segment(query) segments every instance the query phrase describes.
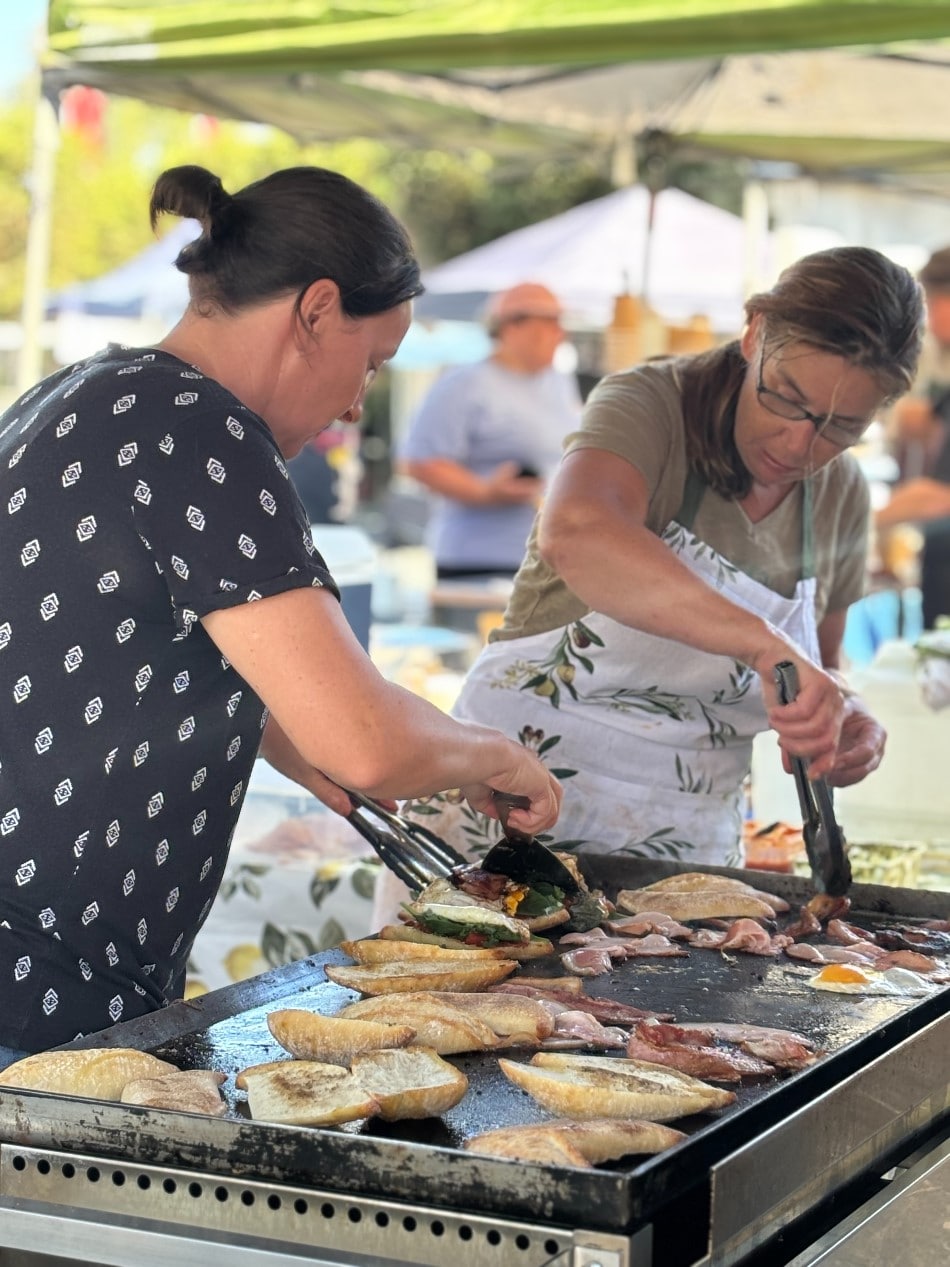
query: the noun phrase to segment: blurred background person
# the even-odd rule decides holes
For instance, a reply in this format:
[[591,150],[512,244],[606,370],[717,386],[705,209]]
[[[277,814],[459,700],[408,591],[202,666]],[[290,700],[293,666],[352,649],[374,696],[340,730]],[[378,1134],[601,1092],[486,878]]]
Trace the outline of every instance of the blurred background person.
[[495,348],[485,360],[448,371],[434,385],[411,422],[400,454],[403,470],[437,496],[427,535],[440,579],[514,575],[521,563],[537,505],[560,457],[563,439],[579,425],[581,400],[576,378],[553,367],[555,354],[564,337],[561,302],[547,287],[528,281],[496,295],[488,306],[487,323]]
[[884,532],[900,524],[915,523],[921,527],[920,580],[923,628],[931,629],[940,615],[950,616],[950,246],[934,252],[919,274],[926,300],[927,328],[918,371],[911,391],[894,405],[892,424],[894,451],[902,477],[886,505],[876,513],[876,526]]

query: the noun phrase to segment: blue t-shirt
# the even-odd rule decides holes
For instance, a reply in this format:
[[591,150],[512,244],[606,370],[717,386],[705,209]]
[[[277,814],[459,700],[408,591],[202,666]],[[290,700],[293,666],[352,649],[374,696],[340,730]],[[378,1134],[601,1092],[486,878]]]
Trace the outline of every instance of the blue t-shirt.
[[[484,477],[500,464],[511,461],[534,471],[544,480],[551,477],[559,461],[565,437],[579,426],[581,403],[575,378],[551,368],[536,374],[518,373],[490,359],[449,371],[435,383],[412,421],[400,455],[408,460],[450,459]],[[439,497],[428,526],[428,542],[440,567],[515,570],[521,563],[536,510],[530,505],[472,506]]]
[[210,640],[199,619],[210,612],[307,585],[336,588],[313,544],[310,526],[270,429],[221,386],[162,351],[111,348],[42,382],[0,417],[0,986],[0,1044],[41,1050],[150,1011],[181,995],[190,946],[216,894],[267,714],[264,705]]

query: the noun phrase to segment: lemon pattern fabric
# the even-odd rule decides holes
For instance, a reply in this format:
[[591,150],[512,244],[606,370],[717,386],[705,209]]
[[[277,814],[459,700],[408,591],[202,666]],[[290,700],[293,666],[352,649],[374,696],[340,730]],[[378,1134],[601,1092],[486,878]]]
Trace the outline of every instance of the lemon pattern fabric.
[[[194,945],[189,961],[186,998],[217,989],[339,946],[342,941],[368,936],[372,931],[373,894],[381,866],[376,859],[347,857],[308,860],[298,855],[277,856],[268,864],[255,861],[252,841],[249,848],[239,848],[229,865],[217,900]],[[327,833],[333,835],[333,823],[327,821]],[[332,820],[328,810],[319,819]]]
[[206,636],[200,619],[209,612],[303,586],[325,586],[338,596],[272,435],[262,420],[200,371],[160,351],[113,347],[49,377],[14,404],[0,420],[0,726],[0,1043],[32,1050],[49,1048],[152,1010],[182,996],[189,950],[217,892],[266,717],[264,706]]

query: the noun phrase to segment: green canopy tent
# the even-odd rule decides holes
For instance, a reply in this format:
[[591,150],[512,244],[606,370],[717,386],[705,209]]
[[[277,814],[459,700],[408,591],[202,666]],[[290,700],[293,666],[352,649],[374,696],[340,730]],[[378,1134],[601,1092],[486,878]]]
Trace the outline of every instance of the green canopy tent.
[[[778,74],[778,96],[786,93],[785,69],[764,72],[738,53],[892,44],[916,53],[910,42],[950,36],[950,6],[943,0],[912,3],[875,0],[426,0],[354,5],[308,0],[52,0],[43,79],[47,93],[78,83],[178,108],[275,124],[302,140],[334,139],[346,134],[412,140],[437,136],[440,147],[477,143],[498,153],[514,153],[542,140],[551,152],[615,135],[662,131],[721,151],[797,161],[821,151],[824,163],[869,157],[884,162],[932,147],[935,129],[943,128],[944,109],[913,112],[919,92],[881,94],[898,63],[879,57],[873,67],[844,70],[848,83],[874,75],[876,88],[859,120],[864,136],[888,140],[866,155],[850,124],[836,137],[843,91],[824,95],[797,136],[788,112],[776,123],[775,90],[764,112],[754,93]],[[805,61],[794,109],[806,104],[809,78],[830,86],[850,57],[836,62]],[[738,104],[730,117],[703,124],[712,84],[714,102]],[[882,99],[900,107],[897,119],[880,117]],[[670,112],[692,101],[693,116],[677,122]],[[949,68],[929,66],[929,74],[946,78]],[[821,145],[816,145],[815,119],[820,117]],[[906,61],[900,67],[902,84],[908,81]]]
[[[565,155],[598,145],[617,154],[640,136],[662,152],[669,137],[682,147],[802,162],[821,158],[825,170],[844,161],[937,166],[950,157],[950,127],[943,129],[945,90],[938,104],[880,127],[879,91],[849,129],[835,131],[841,102],[832,90],[804,133],[795,130],[795,111],[775,111],[776,92],[758,70],[762,51],[889,45],[922,56],[917,42],[950,36],[950,7],[945,0],[502,0],[404,0],[399,4],[311,0],[51,0],[48,49],[43,58],[43,92],[53,102],[64,87],[77,84],[191,111],[273,124],[304,141],[363,136],[451,148],[475,144],[498,155],[521,156],[543,145],[548,154]],[[715,87],[744,80],[760,92],[725,120],[711,108]],[[815,71],[801,74],[799,100],[806,100]],[[772,72],[787,96],[786,67],[778,63]],[[851,83],[865,83],[864,69],[848,65]],[[917,96],[910,90],[890,98],[905,105]],[[893,66],[882,65],[876,83],[886,83]],[[823,73],[829,86],[846,62]],[[44,194],[34,172],[34,206]],[[943,82],[950,66],[934,66]],[[853,64],[855,53],[835,55]]]
[[125,0],[51,0],[50,54],[95,73],[125,68],[184,75],[197,67],[234,72],[291,73],[376,68],[440,72],[449,67],[592,64],[780,49],[882,44],[893,40],[932,39],[949,33],[946,0],[556,0],[405,0],[398,4],[351,4],[312,0],[151,0],[143,5]]

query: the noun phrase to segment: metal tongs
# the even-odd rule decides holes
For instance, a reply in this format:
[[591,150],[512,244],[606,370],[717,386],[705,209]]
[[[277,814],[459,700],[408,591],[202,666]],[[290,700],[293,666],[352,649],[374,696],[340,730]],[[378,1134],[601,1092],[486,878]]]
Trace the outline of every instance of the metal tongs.
[[[412,890],[418,892],[434,880],[448,877],[459,868],[474,867],[526,883],[544,880],[556,885],[569,895],[579,893],[579,885],[571,872],[549,849],[534,838],[508,830],[507,819],[510,808],[527,807],[528,799],[499,792],[493,793],[505,837],[489,850],[481,861],[473,862],[423,825],[386,809],[375,801],[359,793],[348,791],[353,808],[347,819],[369,843],[386,866]],[[367,817],[368,812],[385,826],[379,827]]]
[[[809,779],[805,760],[790,757],[803,819],[802,833],[813,878],[820,891],[834,897],[845,896],[852,882],[851,864],[846,851],[844,835],[834,816],[832,793],[824,779]],[[797,669],[791,661],[783,661],[774,667],[774,676],[781,704],[791,703],[797,696],[799,689]]]
[[[359,793],[348,791],[353,808],[347,819],[371,845],[384,864],[411,889],[417,892],[436,879],[448,877],[456,868],[468,865],[469,859],[424,826],[386,809],[375,801]],[[385,829],[375,824],[365,815],[368,811],[385,825]]]

